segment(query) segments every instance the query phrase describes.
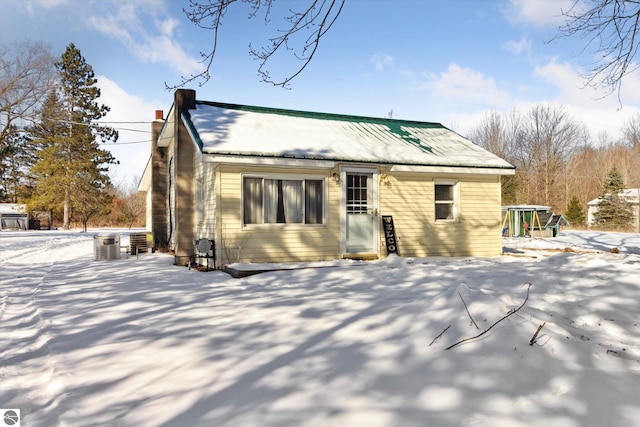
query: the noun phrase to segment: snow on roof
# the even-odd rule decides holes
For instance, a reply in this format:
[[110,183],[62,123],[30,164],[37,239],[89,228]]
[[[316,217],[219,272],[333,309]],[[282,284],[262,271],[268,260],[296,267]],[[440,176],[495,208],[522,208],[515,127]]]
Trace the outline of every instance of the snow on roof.
[[513,169],[511,164],[438,123],[431,123],[294,111],[197,101],[196,109],[189,112],[193,132],[204,153],[249,156],[258,156],[403,164],[408,165],[449,166]]
[[[640,202],[640,188],[635,188],[631,189],[625,189],[621,191],[618,195],[622,198],[626,199],[628,203],[637,204]],[[598,205],[601,199],[597,198],[586,203],[591,206]]]
[[26,205],[22,204],[4,203],[0,203],[0,214],[26,214]]
[[503,209],[507,210],[528,211],[548,211],[552,208],[550,206],[536,205],[512,205],[510,206],[504,206]]

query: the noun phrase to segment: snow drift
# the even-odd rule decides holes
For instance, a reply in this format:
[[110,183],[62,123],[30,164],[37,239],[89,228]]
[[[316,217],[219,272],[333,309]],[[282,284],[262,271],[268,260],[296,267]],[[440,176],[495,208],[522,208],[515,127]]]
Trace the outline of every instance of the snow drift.
[[[0,232],[0,408],[20,408],[23,426],[199,426],[545,426],[632,426],[640,420],[640,303],[640,237],[636,234],[568,232],[556,239],[504,239],[505,255],[494,258],[390,258],[366,263],[337,262],[234,279],[221,272],[203,273],[172,265],[172,257],[158,253],[107,261],[92,260],[92,232]],[[489,332],[446,350],[449,345],[481,333],[496,322]],[[532,346],[533,333],[543,324]]]

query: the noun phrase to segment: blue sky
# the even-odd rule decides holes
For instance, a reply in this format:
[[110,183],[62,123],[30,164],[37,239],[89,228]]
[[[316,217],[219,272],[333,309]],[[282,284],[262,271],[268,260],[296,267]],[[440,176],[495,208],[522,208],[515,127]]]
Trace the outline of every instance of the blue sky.
[[[594,138],[603,130],[616,139],[624,122],[640,111],[640,77],[632,74],[623,84],[621,109],[615,96],[603,98],[592,89],[581,89],[580,69],[591,58],[579,55],[584,41],[566,39],[548,43],[555,33],[561,7],[568,7],[573,0],[347,0],[343,13],[323,41],[311,65],[285,89],[260,82],[257,72],[258,63],[248,55],[249,42],[258,47],[281,26],[276,13],[267,27],[262,16],[249,19],[250,7],[240,3],[224,19],[211,80],[201,88],[193,84],[198,99],[302,110],[384,117],[392,110],[394,118],[439,122],[465,135],[488,110],[523,110],[540,103],[563,106],[575,119],[586,123]],[[0,44],[25,40],[49,42],[55,55],[61,55],[68,43],[74,43],[94,69],[102,91],[100,102],[112,107],[104,121],[141,123],[114,123],[121,135],[118,143],[107,146],[121,162],[111,174],[115,184],[129,184],[135,176],[141,175],[149,155],[149,129],[155,110],[169,111],[174,95],[165,89],[165,83],[178,84],[181,76],[200,70],[199,52],[209,48],[213,33],[193,26],[182,12],[188,0],[1,0],[0,5]],[[294,70],[287,59],[281,59],[271,64],[272,73]],[[307,4],[302,0],[278,0],[278,5],[287,8]]]

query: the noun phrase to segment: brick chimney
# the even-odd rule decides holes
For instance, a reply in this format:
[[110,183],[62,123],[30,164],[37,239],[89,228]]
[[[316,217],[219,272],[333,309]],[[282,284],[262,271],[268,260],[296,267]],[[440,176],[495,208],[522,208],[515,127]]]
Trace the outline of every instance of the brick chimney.
[[159,138],[164,125],[163,110],[155,110],[155,120],[151,124],[152,135],[151,140],[151,195],[150,199],[151,207],[151,229],[154,235],[156,249],[162,252],[168,252],[167,217],[167,183],[168,169],[167,162],[168,157],[167,148],[158,146]]
[[173,116],[175,131],[175,143],[173,147],[173,158],[175,174],[172,184],[175,189],[175,230],[175,246],[175,265],[187,265],[195,254],[194,241],[195,206],[194,163],[196,156],[196,149],[189,132],[182,119],[182,115],[190,110],[196,108],[196,91],[191,89],[180,89],[175,92],[174,99],[174,111]]

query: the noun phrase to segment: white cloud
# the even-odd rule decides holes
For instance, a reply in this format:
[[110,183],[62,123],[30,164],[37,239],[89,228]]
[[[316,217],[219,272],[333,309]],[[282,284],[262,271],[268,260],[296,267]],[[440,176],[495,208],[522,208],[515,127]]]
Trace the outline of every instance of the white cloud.
[[97,85],[101,91],[99,103],[109,106],[111,110],[102,120],[109,126],[116,128],[119,132],[118,142],[105,144],[101,147],[108,150],[120,161],[120,165],[110,166],[110,175],[115,185],[122,184],[129,185],[134,177],[141,177],[150,155],[151,123],[155,118],[155,111],[160,102],[148,101],[142,98],[128,93],[115,82],[102,75],[97,77],[98,81]]
[[503,45],[504,49],[515,55],[519,55],[523,54],[528,55],[531,53],[532,48],[532,44],[531,40],[523,36],[519,41],[510,40]]
[[172,18],[159,19],[149,16],[145,16],[138,8],[138,3],[123,4],[117,3],[119,7],[116,13],[104,16],[93,16],[88,19],[88,24],[94,29],[110,37],[120,41],[130,52],[142,62],[159,63],[165,63],[182,75],[186,75],[200,72],[203,68],[198,59],[191,57],[176,40],[175,33],[179,25],[178,21]]
[[25,8],[29,15],[34,16],[43,9],[49,10],[68,3],[68,0],[26,0],[23,4]]
[[604,92],[585,86],[578,70],[569,63],[552,60],[533,69],[533,76],[552,88],[546,91],[542,86],[537,90],[531,90],[533,82],[528,85],[526,90],[518,89],[517,93],[511,94],[499,88],[494,79],[477,71],[454,64],[450,65],[447,70],[438,75],[434,74],[429,76],[429,82],[421,88],[427,89],[430,93],[431,104],[439,104],[431,107],[432,111],[426,116],[439,121],[464,135],[480,123],[487,111],[494,109],[507,114],[512,108],[524,113],[530,110],[533,106],[542,104],[565,109],[571,117],[584,124],[589,131],[592,143],[597,144],[601,133],[606,133],[612,141],[620,137],[620,131],[630,118],[640,113],[640,73],[636,73],[625,78],[621,95],[622,101],[622,108],[615,93],[603,98]]
[[485,109],[494,108],[502,108],[507,106],[511,103],[512,99],[509,93],[498,88],[493,79],[469,68],[465,68],[453,63],[447,68],[447,70],[439,75],[432,75],[426,87],[434,96],[444,100],[457,101],[462,101],[468,104],[475,104]]
[[622,85],[621,96],[623,104],[638,104],[640,101],[640,70],[635,70],[635,71],[626,75],[622,80]]
[[69,1],[67,0],[34,0],[36,4],[47,9],[53,8],[66,3]]
[[590,87],[584,87],[585,83],[580,77],[579,71],[573,68],[571,64],[567,62],[560,63],[552,60],[546,64],[535,67],[534,71],[534,75],[546,82],[556,87],[558,94],[555,100],[568,104],[573,104],[588,101],[592,101],[603,97],[604,93],[598,91]]
[[616,139],[619,135],[621,129],[626,122],[640,111],[635,105],[640,101],[640,73],[635,73],[624,78],[620,101],[615,93],[607,95],[603,90],[585,86],[585,82],[580,76],[580,72],[567,62],[559,63],[553,60],[548,63],[535,68],[534,74],[549,84],[556,87],[558,95],[550,102],[564,106],[573,117],[583,122],[591,132],[592,141],[597,142],[599,132],[606,132],[611,138]]
[[[597,101],[604,105],[605,104],[614,108],[620,108],[620,103],[616,93],[608,94],[602,89],[597,89],[590,86],[586,86],[586,81],[581,75],[580,71],[567,62],[558,63],[554,59],[546,64],[538,66],[534,70],[534,75],[557,88],[559,93],[556,99],[560,102],[568,104],[583,104]],[[632,105],[640,102],[640,71],[626,75],[622,82],[621,101],[623,105]]]
[[508,20],[514,24],[525,23],[540,27],[549,26],[553,26],[561,24],[566,19],[562,16],[563,11],[568,11],[574,5],[574,0],[508,0],[503,9],[503,14]]
[[394,58],[386,53],[378,52],[371,57],[371,61],[374,65],[378,71],[382,72],[385,68],[394,66]]
[[172,37],[174,33],[174,31],[179,25],[179,24],[178,20],[170,18],[168,18],[159,22],[157,25],[158,28],[162,34],[168,36],[168,37]]
[[454,101],[469,100],[464,105],[474,102],[473,108],[467,110],[458,108],[443,115],[442,122],[451,125],[457,131],[464,134],[478,124],[488,110],[493,109],[506,113],[513,108],[524,113],[536,105],[543,104],[565,109],[572,118],[584,124],[589,131],[592,143],[597,144],[601,133],[606,133],[612,140],[616,140],[620,135],[621,130],[630,118],[640,113],[638,105],[640,98],[640,73],[627,76],[623,82],[622,99],[622,109],[615,93],[603,98],[604,92],[585,86],[578,70],[569,63],[552,61],[534,68],[534,76],[553,87],[553,96],[545,99],[541,91],[528,93],[527,98],[518,99],[497,88],[492,79],[477,72],[452,64],[449,69],[431,82],[430,87],[434,95]]
[[134,43],[134,38],[131,33],[131,28],[141,28],[142,24],[139,19],[132,4],[121,6],[117,13],[107,16],[93,16],[88,19],[88,24],[94,29],[106,35],[129,45]]
[[621,130],[631,117],[636,116],[640,111],[637,107],[630,106],[619,109],[610,107],[606,105],[594,104],[590,105],[570,104],[572,105],[561,104],[565,106],[567,111],[571,116],[585,124],[590,133],[592,143],[598,145],[600,133],[604,132],[613,140],[617,140],[621,135]]

